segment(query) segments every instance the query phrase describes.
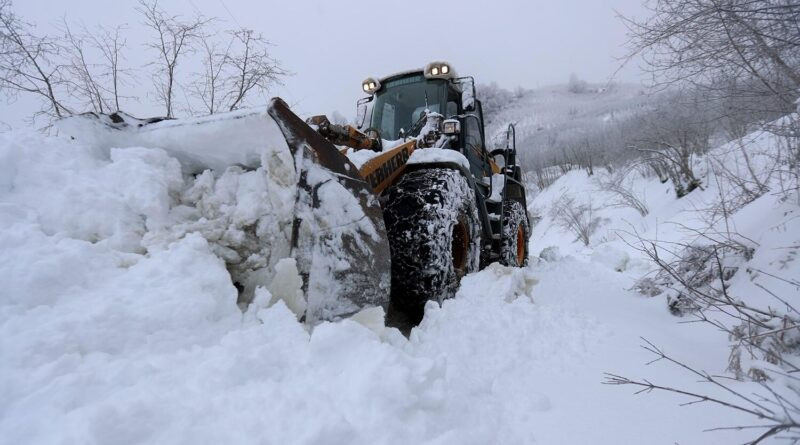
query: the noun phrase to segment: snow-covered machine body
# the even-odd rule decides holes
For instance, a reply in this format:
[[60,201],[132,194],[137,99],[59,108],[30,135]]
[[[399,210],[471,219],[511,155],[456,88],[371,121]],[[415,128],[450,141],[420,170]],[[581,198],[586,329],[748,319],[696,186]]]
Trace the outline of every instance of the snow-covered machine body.
[[[309,316],[314,319],[331,319],[370,305],[390,306],[413,321],[420,318],[426,300],[440,300],[454,295],[462,276],[497,261],[510,266],[523,266],[527,260],[527,243],[530,230],[520,166],[516,163],[514,127],[509,125],[507,146],[490,151],[486,149],[482,109],[471,77],[457,77],[450,64],[435,61],[421,70],[409,71],[379,79],[369,78],[361,86],[369,96],[359,101],[357,126],[332,124],[325,116],[315,116],[303,122],[279,99],[273,99],[268,112],[281,128],[294,157],[299,180],[291,245],[304,280],[310,308],[319,308]],[[316,300],[338,302],[329,307],[311,304]]]

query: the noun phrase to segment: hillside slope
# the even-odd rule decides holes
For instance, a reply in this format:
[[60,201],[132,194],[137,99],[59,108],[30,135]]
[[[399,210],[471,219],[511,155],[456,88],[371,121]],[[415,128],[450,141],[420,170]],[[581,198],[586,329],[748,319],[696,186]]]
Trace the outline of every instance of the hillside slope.
[[[645,95],[642,87],[629,84],[613,84],[611,85],[592,85],[585,92],[577,93],[569,92],[566,85],[560,85],[523,91],[516,95],[508,97],[505,103],[495,111],[488,112],[485,117],[487,124],[486,133],[489,146],[505,143],[505,132],[509,123],[515,123],[517,135],[517,145],[523,164],[526,168],[551,161],[559,154],[553,151],[557,141],[575,140],[582,144],[579,140],[587,130],[629,118],[638,112],[646,109],[658,100],[658,96]],[[494,101],[494,97],[482,98],[479,90],[479,96],[484,100]],[[493,94],[492,90],[486,94]]]

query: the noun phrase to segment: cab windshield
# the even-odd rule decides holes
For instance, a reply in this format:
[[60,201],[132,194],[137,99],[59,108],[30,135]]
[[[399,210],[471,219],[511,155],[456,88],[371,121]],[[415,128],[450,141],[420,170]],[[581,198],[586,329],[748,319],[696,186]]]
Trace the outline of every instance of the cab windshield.
[[444,101],[447,93],[447,81],[425,79],[423,75],[415,75],[387,81],[376,96],[371,123],[371,127],[379,129],[382,138],[389,140],[398,139],[401,129],[408,135],[409,130],[419,119],[426,106],[430,111],[444,114],[441,105]]

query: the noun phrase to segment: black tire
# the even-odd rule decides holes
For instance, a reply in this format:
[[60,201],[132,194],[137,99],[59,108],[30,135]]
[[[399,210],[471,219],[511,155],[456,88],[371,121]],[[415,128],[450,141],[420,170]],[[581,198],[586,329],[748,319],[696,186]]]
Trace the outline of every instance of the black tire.
[[392,259],[392,306],[418,322],[422,316],[422,310],[427,300],[442,301],[455,295],[461,278],[466,274],[478,270],[480,253],[480,228],[474,192],[466,180],[458,171],[439,168],[432,168],[407,172],[399,182],[387,191],[384,213]]
[[528,264],[528,242],[530,235],[530,230],[527,212],[523,205],[517,201],[506,201],[503,206],[503,237],[501,243],[501,253],[500,262],[504,265],[514,267],[522,267]]

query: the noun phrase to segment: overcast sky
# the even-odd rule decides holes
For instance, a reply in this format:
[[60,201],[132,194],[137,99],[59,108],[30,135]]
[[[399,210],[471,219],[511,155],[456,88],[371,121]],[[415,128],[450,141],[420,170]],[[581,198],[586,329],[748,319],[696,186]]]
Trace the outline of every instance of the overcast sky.
[[[355,101],[361,96],[360,81],[369,76],[379,76],[424,65],[431,60],[448,60],[461,75],[473,75],[478,83],[495,82],[509,89],[519,86],[528,88],[566,82],[571,72],[589,81],[606,81],[619,65],[618,58],[624,53],[625,29],[614,10],[626,15],[643,15],[642,0],[551,0],[419,1],[409,0],[388,2],[349,0],[311,2],[306,0],[258,1],[226,0],[161,0],[160,5],[170,13],[190,15],[195,11],[224,20],[222,27],[248,27],[263,33],[274,45],[273,54],[294,75],[285,79],[285,87],[276,88],[271,95],[281,95],[301,113],[327,113],[338,110],[347,116],[354,115]],[[51,30],[65,16],[71,22],[80,21],[90,26],[100,23],[109,26],[127,22],[130,34],[128,63],[139,69],[147,59],[141,20],[135,11],[136,0],[14,0],[15,11],[43,31]],[[0,120],[16,125],[22,115],[28,114],[31,105],[20,99],[16,104],[1,104]],[[634,64],[620,71],[615,80],[638,81],[638,71]],[[158,109],[132,105],[134,114],[159,114]]]

